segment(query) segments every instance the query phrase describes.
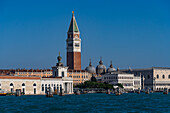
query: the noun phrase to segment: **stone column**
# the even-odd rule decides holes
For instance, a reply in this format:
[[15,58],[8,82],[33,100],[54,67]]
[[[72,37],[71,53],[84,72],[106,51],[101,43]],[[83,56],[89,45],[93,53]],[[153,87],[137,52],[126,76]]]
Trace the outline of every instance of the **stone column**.
[[69,83],[67,83],[67,93],[69,93]]
[[71,92],[71,83],[69,83],[70,85],[70,94]]
[[73,83],[71,83],[71,94],[73,91]]
[[70,83],[68,81],[67,85],[68,84],[67,88],[68,87],[67,91],[68,89],[68,93],[70,93]]
[[153,91],[156,91],[156,79],[157,78],[153,77]]
[[143,89],[145,89],[144,86],[144,81],[145,79],[143,74],[143,80],[142,78],[143,84]]
[[69,93],[69,83],[67,83],[67,93]]

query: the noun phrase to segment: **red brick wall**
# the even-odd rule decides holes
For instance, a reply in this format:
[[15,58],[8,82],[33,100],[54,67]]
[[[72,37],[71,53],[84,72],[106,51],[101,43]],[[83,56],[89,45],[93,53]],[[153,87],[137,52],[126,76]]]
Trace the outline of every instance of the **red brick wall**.
[[74,52],[74,70],[81,70],[81,52]]
[[67,65],[69,69],[73,69],[73,52],[67,52]]
[[81,52],[67,52],[67,65],[69,68],[70,69],[77,70],[81,70]]

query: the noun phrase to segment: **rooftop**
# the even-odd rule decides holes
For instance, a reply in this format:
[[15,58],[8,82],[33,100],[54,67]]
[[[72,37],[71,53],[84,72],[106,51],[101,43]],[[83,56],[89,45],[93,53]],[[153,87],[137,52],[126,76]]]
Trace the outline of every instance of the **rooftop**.
[[39,77],[29,77],[17,76],[0,76],[0,79],[42,79]]
[[120,71],[147,71],[155,69],[170,69],[170,67],[152,67],[150,68],[146,68],[134,69],[123,69]]

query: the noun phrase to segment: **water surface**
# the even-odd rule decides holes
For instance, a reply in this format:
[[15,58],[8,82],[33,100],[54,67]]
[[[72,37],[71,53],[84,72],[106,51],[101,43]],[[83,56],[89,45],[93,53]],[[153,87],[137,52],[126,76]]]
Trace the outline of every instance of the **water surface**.
[[154,112],[152,113],[161,112],[170,112],[170,94],[168,95],[164,95],[161,93],[153,93],[148,95],[143,93],[139,94],[136,94],[130,93],[128,94],[124,94],[120,96],[111,95],[103,94],[93,94],[73,95],[60,96],[54,95],[54,97],[52,98],[48,98],[43,95],[31,96],[22,96],[18,97],[14,96],[0,96],[0,112],[16,112],[14,113],[23,112],[73,112],[77,112],[75,113],[84,112],[106,112],[104,113],[113,112],[117,112],[115,113],[122,112]]

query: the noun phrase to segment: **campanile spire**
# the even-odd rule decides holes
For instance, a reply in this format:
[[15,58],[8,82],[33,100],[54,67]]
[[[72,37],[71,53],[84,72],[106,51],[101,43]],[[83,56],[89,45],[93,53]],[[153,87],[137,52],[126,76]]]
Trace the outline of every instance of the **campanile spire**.
[[72,17],[68,31],[69,34],[79,33],[79,31],[77,23],[74,15],[74,11],[72,11]]
[[72,11],[72,16],[71,20],[67,34],[67,42],[66,40],[67,46],[67,65],[69,68],[70,69],[77,70],[81,70],[81,42],[79,29],[75,18],[74,11]]

